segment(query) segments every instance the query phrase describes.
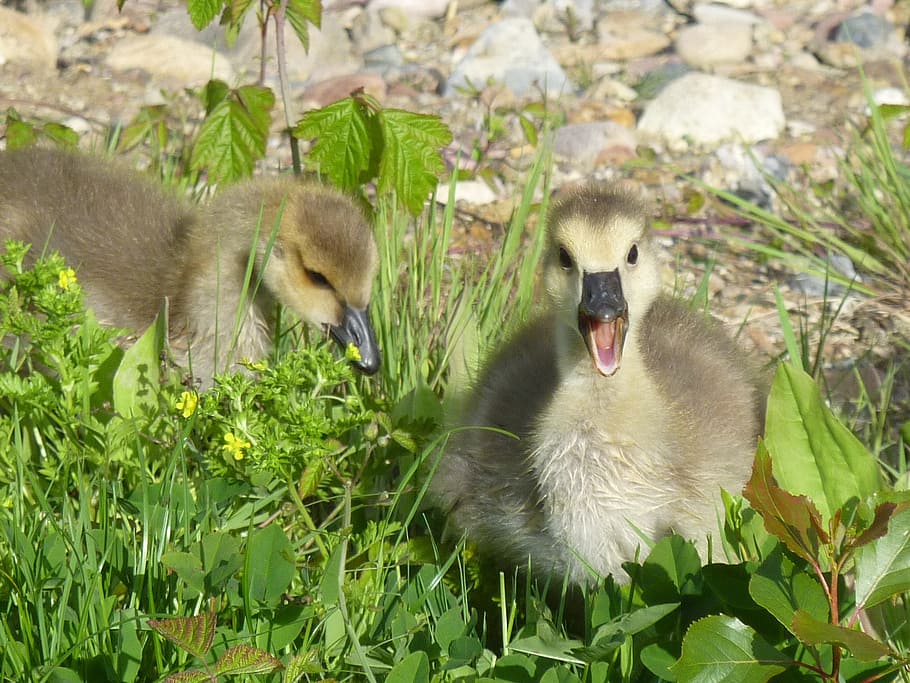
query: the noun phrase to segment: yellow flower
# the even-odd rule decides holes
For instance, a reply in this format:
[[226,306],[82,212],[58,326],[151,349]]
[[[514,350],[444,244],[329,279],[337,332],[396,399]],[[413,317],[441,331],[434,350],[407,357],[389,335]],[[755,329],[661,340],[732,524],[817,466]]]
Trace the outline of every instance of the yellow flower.
[[183,391],[176,404],[176,408],[181,411],[183,418],[189,418],[194,414],[198,405],[198,394],[194,391]]
[[232,433],[228,432],[224,437],[225,444],[222,448],[230,453],[235,460],[239,461],[243,459],[245,455],[245,450],[251,448],[252,444],[247,441],[237,437]]
[[75,271],[70,267],[60,271],[58,278],[58,286],[65,291],[69,289],[72,285],[76,284],[77,280]]
[[349,342],[346,347],[345,352],[345,358],[349,361],[358,362],[362,360],[361,352],[357,346],[353,342]]

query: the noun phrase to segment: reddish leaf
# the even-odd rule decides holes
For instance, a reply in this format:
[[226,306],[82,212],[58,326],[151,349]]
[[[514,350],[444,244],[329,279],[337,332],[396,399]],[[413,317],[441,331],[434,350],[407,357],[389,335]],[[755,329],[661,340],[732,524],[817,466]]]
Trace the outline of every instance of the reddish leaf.
[[170,675],[164,681],[164,683],[216,683],[216,677],[200,670],[188,670],[190,671],[181,672]]
[[211,647],[213,641],[216,623],[215,613],[209,612],[192,617],[173,618],[160,620],[149,620],[149,626],[175,644],[197,657],[203,657]]
[[808,645],[830,644],[837,645],[847,648],[855,659],[864,662],[872,662],[892,654],[887,645],[860,631],[843,627],[839,625],[819,621],[803,610],[796,610],[791,625],[792,632],[798,637],[800,641]]
[[280,661],[265,651],[248,645],[240,645],[229,649],[220,657],[215,666],[216,675],[230,675],[245,674],[268,673],[282,666]]
[[876,507],[872,523],[858,536],[853,541],[850,545],[854,548],[860,547],[865,545],[884,536],[888,530],[888,525],[891,519],[898,508],[898,504],[891,502],[886,502],[880,504]]
[[790,550],[811,563],[817,562],[820,542],[827,543],[830,538],[821,526],[820,514],[812,502],[805,496],[796,496],[780,488],[773,478],[771,459],[764,442],[760,442],[754,463],[752,477],[745,487],[744,496],[762,517],[767,531],[781,539]]

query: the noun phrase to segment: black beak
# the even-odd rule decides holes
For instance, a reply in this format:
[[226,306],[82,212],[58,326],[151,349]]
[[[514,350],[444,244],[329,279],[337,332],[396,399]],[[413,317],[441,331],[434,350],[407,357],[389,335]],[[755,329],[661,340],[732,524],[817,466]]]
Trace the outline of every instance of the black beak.
[[628,323],[628,308],[622,292],[621,280],[617,269],[609,272],[584,273],[582,285],[582,294],[578,309],[578,326],[597,371],[606,378],[613,375],[620,369]]
[[627,303],[623,296],[621,280],[617,269],[609,272],[603,272],[585,273],[583,277],[581,300],[579,306],[579,315],[587,318],[605,322],[612,321],[627,314]]
[[371,375],[377,372],[381,363],[381,357],[370,321],[368,309],[357,309],[347,305],[341,325],[330,327],[330,332],[333,338],[342,348],[351,360],[355,368],[367,375]]

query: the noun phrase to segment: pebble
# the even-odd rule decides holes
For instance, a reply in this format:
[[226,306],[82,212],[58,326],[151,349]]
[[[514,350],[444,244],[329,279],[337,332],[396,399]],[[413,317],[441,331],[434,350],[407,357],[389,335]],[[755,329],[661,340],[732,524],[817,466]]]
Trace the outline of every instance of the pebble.
[[693,72],[685,75],[669,84],[646,107],[638,126],[639,132],[665,141],[673,148],[680,149],[688,147],[689,141],[696,146],[712,146],[727,140],[741,140],[745,142],[754,142],[776,138],[784,130],[785,120],[780,94],[777,89],[745,83],[722,77]]
[[676,51],[684,61],[694,67],[703,69],[722,64],[732,64],[746,61],[752,51],[752,25],[745,23],[727,23],[699,24],[682,28],[678,33],[675,45]]
[[545,90],[554,95],[575,89],[563,70],[543,44],[531,20],[523,17],[501,19],[487,27],[468,50],[446,83],[444,94],[450,97],[455,96],[459,88],[468,87],[483,88],[489,80],[501,82],[517,96]]
[[738,23],[750,25],[761,23],[763,20],[756,15],[749,11],[734,8],[714,3],[698,3],[693,10],[693,15],[697,24],[725,24]]
[[[493,203],[500,197],[490,188],[489,184],[481,180],[460,180],[455,186],[455,203],[464,203],[476,206],[481,206]],[[449,182],[439,184],[436,193],[436,201],[443,205],[448,204],[449,190]]]
[[413,17],[428,18],[438,18],[444,16],[449,6],[449,0],[371,0],[368,4],[368,9],[375,10],[381,10],[389,8],[394,8],[405,14]]
[[871,12],[866,11],[857,15],[849,17],[840,24],[835,31],[834,38],[835,42],[849,42],[866,49],[886,44],[894,29],[886,19]]

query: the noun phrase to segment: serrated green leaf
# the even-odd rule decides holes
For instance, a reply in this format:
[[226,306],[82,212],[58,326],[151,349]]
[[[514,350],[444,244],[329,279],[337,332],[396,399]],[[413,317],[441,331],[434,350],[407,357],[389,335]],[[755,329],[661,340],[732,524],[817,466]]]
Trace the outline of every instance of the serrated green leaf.
[[250,559],[247,563],[249,573],[248,582],[249,594],[252,599],[270,606],[276,607],[289,587],[295,572],[295,565],[293,557],[293,549],[284,531],[276,523],[261,529],[254,530],[248,542],[247,552]]
[[[206,170],[214,182],[227,182],[251,175],[256,160],[264,157],[274,96],[269,89],[256,86],[246,86],[236,91],[232,91],[211,109],[201,127],[191,158],[191,167],[198,171]],[[206,88],[211,87],[211,94],[205,98],[210,102],[215,102],[221,87],[212,83]]]
[[200,97],[205,108],[207,115],[211,113],[216,107],[227,99],[230,93],[230,88],[227,83],[218,79],[211,79],[206,84],[200,93]]
[[388,683],[429,683],[429,661],[425,652],[414,652],[406,657],[395,665],[390,671],[385,680]]
[[309,30],[307,24],[311,24],[318,29],[321,24],[322,5],[320,0],[289,0],[287,5],[286,16],[289,23],[306,51],[308,52],[309,48]]
[[880,538],[858,549],[855,556],[856,578],[855,591],[858,608],[871,607],[893,596],[910,590],[910,509],[905,509],[891,517],[887,533]]
[[74,148],[78,145],[79,139],[79,135],[71,128],[65,125],[51,122],[44,125],[43,130],[46,137],[61,146],[68,148]]
[[215,664],[215,674],[220,675],[233,675],[267,673],[281,667],[281,663],[278,659],[261,649],[246,645],[239,645],[226,650]]
[[683,641],[681,658],[671,668],[680,683],[763,683],[789,666],[791,661],[765,641],[755,630],[733,617],[727,616],[709,616],[694,623],[688,630]]
[[197,30],[201,30],[208,26],[221,12],[223,0],[187,0],[187,7],[188,13],[193,24]]
[[808,496],[820,513],[825,527],[834,514],[852,499],[864,501],[880,488],[879,466],[862,444],[829,410],[811,376],[789,364],[779,364],[772,387],[767,410],[765,443],[773,461],[776,480],[782,488],[794,494]]
[[749,592],[755,602],[773,615],[781,624],[790,629],[794,613],[798,610],[803,610],[820,620],[827,621],[829,617],[829,604],[823,588],[816,577],[796,568],[794,563],[784,553],[777,549],[764,562],[751,579],[749,583]]
[[295,136],[302,139],[315,139],[308,156],[317,166],[320,172],[325,175],[337,186],[349,193],[359,186],[362,173],[369,167],[374,145],[368,129],[373,114],[363,107],[353,98],[346,98],[321,109],[306,112],[294,130]]
[[837,645],[847,648],[856,659],[865,662],[875,661],[891,654],[889,648],[883,643],[860,631],[817,620],[805,611],[799,609],[794,615],[790,628],[803,644],[812,645],[828,644]]
[[821,528],[821,522],[819,512],[807,497],[794,495],[784,490],[777,485],[773,475],[771,458],[763,442],[760,441],[754,462],[752,476],[745,486],[743,494],[755,510],[761,515],[768,532],[780,538],[791,551],[810,562],[817,561],[821,542],[827,542],[827,536]]
[[693,544],[676,535],[660,538],[652,549],[648,556],[637,571],[630,562],[626,572],[636,576],[636,581],[640,586],[646,602],[651,604],[676,602],[681,596],[698,593],[697,583],[700,579],[701,560]]
[[652,605],[621,616],[606,624],[600,626],[591,640],[592,646],[577,649],[574,653],[586,662],[604,660],[624,642],[628,636],[634,635],[653,625],[679,608],[680,602]]
[[426,201],[438,183],[438,177],[445,169],[439,150],[453,141],[451,132],[438,116],[424,115],[397,109],[388,109],[378,112],[379,127],[382,133],[383,147],[380,164],[378,189],[380,193],[395,193],[406,208],[415,216],[421,212]]
[[158,316],[152,324],[135,343],[124,352],[122,359],[113,379],[113,403],[117,412],[126,417],[142,414],[149,414],[158,410],[158,395],[160,384],[160,359],[167,333],[163,316]]
[[169,640],[196,657],[203,657],[210,649],[213,641],[216,624],[216,618],[214,613],[207,612],[191,617],[180,617],[157,620],[149,620],[149,626]]

